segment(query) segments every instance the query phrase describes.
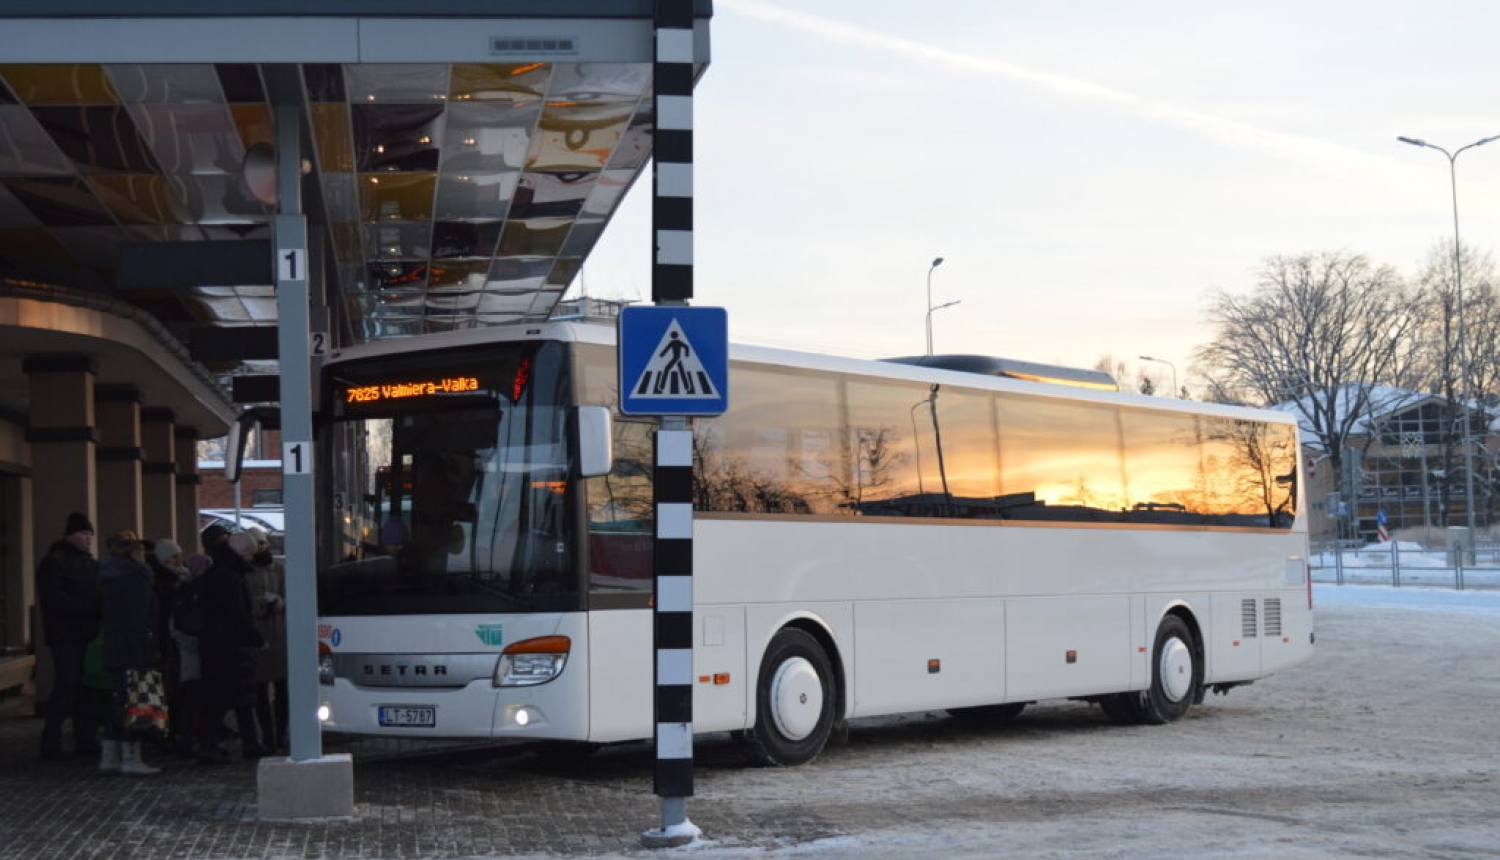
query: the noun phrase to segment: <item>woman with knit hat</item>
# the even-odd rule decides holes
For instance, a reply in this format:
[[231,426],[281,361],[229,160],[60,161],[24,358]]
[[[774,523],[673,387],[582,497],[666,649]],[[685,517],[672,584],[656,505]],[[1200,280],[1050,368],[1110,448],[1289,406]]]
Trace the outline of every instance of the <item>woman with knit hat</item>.
[[178,589],[189,577],[181,546],[171,538],[160,538],[151,545],[146,557],[153,572],[158,611],[157,620],[157,638],[163,649],[163,674],[170,718],[170,737],[176,750],[191,752],[194,739],[183,720],[186,713],[181,686],[181,649],[171,627],[172,612]]
[[265,644],[254,623],[250,598],[244,576],[251,571],[250,560],[255,553],[255,542],[248,534],[238,533],[211,549],[212,564],[197,583],[203,614],[203,628],[198,638],[202,673],[203,706],[199,761],[204,764],[226,764],[232,759],[220,746],[227,714],[233,711],[240,732],[244,757],[258,758],[264,752],[255,737],[254,714],[255,695],[253,681],[258,655]]
[[[179,611],[189,616],[196,610],[200,615],[196,623],[201,624],[201,610],[192,609],[195,603],[193,592],[196,588],[196,581],[212,564],[210,557],[199,552],[186,556],[180,581],[174,597],[170,628],[178,657],[177,676],[178,702],[172,706],[173,732],[173,751],[179,755],[197,755],[199,740],[204,733],[202,721],[203,706],[202,673],[198,633],[200,628],[193,625],[191,617],[180,617]],[[192,632],[182,627],[186,623]]]
[[256,553],[250,558],[251,570],[244,576],[249,593],[256,627],[268,647],[259,654],[253,681],[256,693],[255,715],[259,728],[261,746],[269,751],[284,749],[288,744],[287,732],[289,723],[287,678],[288,668],[286,644],[285,583],[284,566],[272,555],[268,537],[264,531],[251,527],[243,532],[255,540]]

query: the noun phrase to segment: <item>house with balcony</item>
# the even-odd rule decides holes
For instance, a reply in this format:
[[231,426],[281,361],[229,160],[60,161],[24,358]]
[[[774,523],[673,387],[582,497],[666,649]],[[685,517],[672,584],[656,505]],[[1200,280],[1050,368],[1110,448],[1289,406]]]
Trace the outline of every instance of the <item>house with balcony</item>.
[[1468,526],[1469,484],[1465,472],[1463,420],[1468,419],[1473,468],[1474,524],[1481,537],[1491,532],[1496,510],[1497,457],[1500,453],[1496,438],[1500,427],[1478,403],[1458,408],[1442,396],[1387,386],[1370,387],[1366,408],[1354,416],[1342,455],[1342,467],[1337,475],[1307,416],[1311,410],[1306,400],[1281,403],[1272,408],[1298,415],[1303,435],[1303,465],[1312,540],[1356,539],[1374,543],[1383,514],[1387,534],[1394,538],[1441,546],[1448,526]]

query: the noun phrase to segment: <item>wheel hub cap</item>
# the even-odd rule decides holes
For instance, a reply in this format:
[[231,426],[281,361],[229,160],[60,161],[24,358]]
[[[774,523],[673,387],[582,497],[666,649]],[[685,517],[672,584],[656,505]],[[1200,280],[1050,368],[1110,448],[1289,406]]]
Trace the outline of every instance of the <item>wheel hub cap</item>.
[[823,708],[823,691],[821,682],[813,665],[803,657],[794,657],[779,665],[772,679],[769,700],[774,724],[781,734],[791,740],[801,740],[811,735],[816,727]]
[[1191,650],[1182,640],[1173,638],[1164,646],[1159,659],[1159,665],[1162,691],[1171,702],[1180,702],[1191,690],[1193,679],[1193,662]]

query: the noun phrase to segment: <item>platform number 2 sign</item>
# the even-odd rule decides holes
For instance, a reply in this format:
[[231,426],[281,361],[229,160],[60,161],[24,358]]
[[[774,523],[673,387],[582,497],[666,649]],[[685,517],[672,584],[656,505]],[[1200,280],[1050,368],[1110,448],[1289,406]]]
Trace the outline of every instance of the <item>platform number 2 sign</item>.
[[297,475],[312,474],[312,455],[310,442],[305,441],[283,442],[283,453],[282,462],[284,475]]

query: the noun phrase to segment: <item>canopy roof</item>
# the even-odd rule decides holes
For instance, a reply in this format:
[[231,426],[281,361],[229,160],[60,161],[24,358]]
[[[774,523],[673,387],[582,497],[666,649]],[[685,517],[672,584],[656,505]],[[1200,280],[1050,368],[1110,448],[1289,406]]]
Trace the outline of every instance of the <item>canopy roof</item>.
[[[0,280],[30,288],[61,287],[108,296],[147,311],[185,342],[194,326],[269,326],[277,319],[267,251],[262,275],[176,285],[122,275],[122,260],[144,253],[157,271],[176,271],[194,248],[224,260],[269,241],[275,207],[273,175],[276,105],[296,104],[305,123],[303,202],[309,221],[311,259],[324,275],[311,303],[328,308],[328,330],[334,344],[546,319],[652,155],[653,3],[648,0],[335,1],[109,2],[0,0]],[[707,63],[707,0],[695,0],[698,70]]]

